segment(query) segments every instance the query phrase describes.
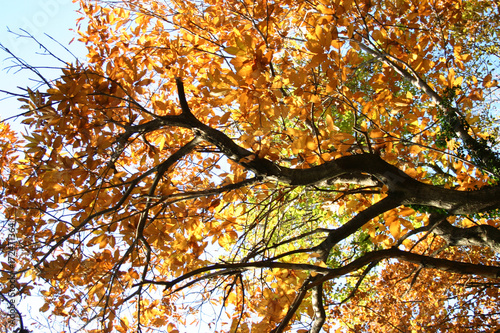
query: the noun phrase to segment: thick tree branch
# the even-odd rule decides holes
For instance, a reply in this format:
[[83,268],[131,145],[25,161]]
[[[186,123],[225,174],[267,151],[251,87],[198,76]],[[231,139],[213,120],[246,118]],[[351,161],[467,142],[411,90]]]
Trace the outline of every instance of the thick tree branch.
[[494,227],[489,225],[480,225],[467,228],[461,228],[453,226],[445,218],[435,226],[434,233],[445,239],[449,246],[486,246],[490,248],[495,252],[500,253],[500,231]]
[[318,252],[320,255],[321,260],[326,261],[333,246],[354,233],[365,224],[375,217],[400,205],[400,201],[392,197],[388,196],[375,204],[360,212],[348,222],[336,229],[330,231],[328,236],[318,247]]
[[[191,113],[189,117],[175,116],[171,119],[164,118],[153,120],[159,124],[167,126],[180,126],[190,128],[203,139],[218,147],[226,156],[237,163],[270,181],[277,181],[295,186],[308,185],[328,185],[334,183],[338,177],[346,181],[351,180],[359,180],[366,181],[365,177],[360,178],[360,175],[369,175],[373,180],[370,184],[383,183],[389,188],[389,192],[395,194],[402,199],[402,204],[417,204],[444,209],[453,214],[469,214],[488,210],[500,207],[500,187],[487,188],[476,191],[458,191],[436,187],[418,182],[394,166],[384,161],[378,156],[374,154],[365,154],[345,156],[308,169],[292,169],[278,165],[269,160],[259,157],[235,143],[232,139],[222,132],[201,123]],[[179,94],[183,94],[183,83],[178,79]],[[186,96],[178,98],[184,101]]]
[[404,240],[418,233],[427,231],[427,233],[432,232],[445,240],[449,246],[475,246],[488,247],[500,254],[500,230],[490,225],[479,225],[468,228],[462,228],[454,226],[446,220],[446,215],[436,213],[432,213],[429,217],[429,222],[426,226],[413,230],[402,237],[398,241],[399,246]]
[[324,308],[323,299],[323,284],[320,284],[312,288],[312,304],[314,312],[314,318],[311,329],[310,329],[309,333],[319,333],[323,325],[326,320],[326,313]]
[[444,271],[466,275],[473,275],[491,278],[500,278],[500,267],[474,264],[459,262],[447,259],[435,258],[430,257],[400,250],[396,248],[389,249],[371,252],[363,256],[344,266],[334,269],[316,281],[311,283],[308,287],[308,289],[312,288],[324,282],[347,274],[357,270],[372,262],[377,262],[384,259],[399,259],[420,265],[424,268],[438,269]]

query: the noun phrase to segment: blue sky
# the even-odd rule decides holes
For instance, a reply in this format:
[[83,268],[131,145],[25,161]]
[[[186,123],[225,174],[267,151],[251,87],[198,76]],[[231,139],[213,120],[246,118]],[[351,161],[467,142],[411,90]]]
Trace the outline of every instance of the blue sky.
[[[59,66],[63,65],[51,57],[38,55],[42,51],[36,43],[28,38],[19,38],[8,30],[23,34],[22,30],[26,31],[46,46],[57,55],[66,61],[74,61],[74,58],[59,45],[46,35],[48,35],[67,47],[79,57],[83,57],[85,53],[84,47],[75,40],[70,46],[69,43],[76,35],[75,31],[70,31],[76,27],[76,20],[80,15],[76,12],[79,5],[69,0],[16,0],[12,1],[3,1],[0,13],[0,42],[11,51],[29,63],[36,66]],[[27,71],[18,72],[14,69],[8,69],[13,63],[5,53],[0,52],[0,90],[16,91],[18,86],[24,88],[28,86],[33,88],[35,84],[30,79],[33,75]],[[0,92],[0,118],[4,119],[18,113],[19,102],[14,98],[5,99],[5,95]],[[44,72],[51,78],[57,77],[57,72],[53,71]]]
[[15,52],[31,52],[33,48],[29,40],[17,39],[14,36],[7,33],[7,27],[14,31],[21,29],[26,30],[36,37],[41,38],[46,33],[67,44],[74,33],[69,30],[75,26],[75,21],[78,16],[76,12],[78,5],[70,0],[20,0],[16,1],[10,1],[2,3],[2,10],[0,14],[2,25],[0,33],[0,37],[3,43]]

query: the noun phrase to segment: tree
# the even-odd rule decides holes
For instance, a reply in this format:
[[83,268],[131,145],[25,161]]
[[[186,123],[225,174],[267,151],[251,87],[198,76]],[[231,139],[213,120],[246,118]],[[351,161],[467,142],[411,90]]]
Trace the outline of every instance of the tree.
[[[2,213],[17,225],[19,290],[26,293],[34,286],[43,290],[45,311],[70,326],[81,325],[92,332],[175,331],[203,320],[212,330],[236,332],[285,332],[451,331],[472,332],[499,329],[500,236],[498,214],[500,206],[500,159],[497,151],[498,43],[490,35],[497,32],[499,5],[490,1],[315,0],[311,1],[210,0],[202,1],[81,1],[80,41],[88,46],[88,59],[68,65],[57,80],[45,80],[37,90],[26,90],[24,122],[31,132],[18,142],[5,132],[4,154],[11,156],[2,175]],[[215,312],[203,317],[208,308]]]

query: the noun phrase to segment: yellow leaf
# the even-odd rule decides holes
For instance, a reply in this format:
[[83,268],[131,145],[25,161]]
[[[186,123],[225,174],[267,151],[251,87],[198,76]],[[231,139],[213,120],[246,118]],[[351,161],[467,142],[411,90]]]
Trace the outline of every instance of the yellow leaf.
[[231,112],[227,112],[220,118],[219,123],[221,124],[225,124],[229,118],[231,114]]
[[332,47],[340,50],[341,48],[344,44],[344,42],[339,40],[333,40],[331,43],[331,45]]
[[454,86],[455,78],[455,72],[453,68],[451,68],[448,73],[447,82],[448,80],[449,87],[453,87]]
[[339,131],[339,129],[336,125],[335,127],[332,116],[329,114],[327,114],[326,117],[326,121],[328,130],[331,132]]
[[394,238],[398,238],[400,233],[400,223],[399,219],[397,219],[391,223],[389,227],[390,232],[391,234]]
[[44,303],[42,307],[40,307],[39,311],[41,312],[45,312],[49,310],[49,306],[48,303]]
[[453,82],[453,86],[461,86],[461,85],[463,81],[463,77],[461,76],[456,78],[455,78]]
[[306,145],[307,149],[311,150],[315,150],[317,148],[317,144],[316,140],[310,137],[308,137],[306,143]]
[[413,155],[417,155],[421,150],[422,152],[423,148],[417,145],[412,145],[410,148],[410,153]]
[[306,48],[313,53],[318,54],[324,53],[323,52],[323,47],[316,41],[312,40],[305,43],[306,47]]
[[415,213],[414,209],[407,207],[402,209],[401,209],[399,213],[400,216],[407,216],[411,215]]
[[167,327],[167,332],[170,333],[178,333],[178,331],[173,323],[169,323]]
[[240,163],[248,163],[256,159],[257,157],[257,155],[253,154],[250,155],[242,158],[237,162]]
[[498,84],[496,80],[492,80],[492,75],[490,72],[483,80],[483,86],[486,88],[490,88],[497,85]]
[[239,48],[234,46],[230,46],[228,47],[227,47],[223,50],[226,52],[233,55],[238,55],[236,54],[241,53],[242,50]]

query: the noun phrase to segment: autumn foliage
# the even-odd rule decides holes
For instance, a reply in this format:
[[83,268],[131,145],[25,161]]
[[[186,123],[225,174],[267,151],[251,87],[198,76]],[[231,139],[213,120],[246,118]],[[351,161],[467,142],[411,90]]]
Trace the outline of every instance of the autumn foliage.
[[[80,0],[82,19],[78,24],[78,42],[87,46],[87,57],[62,69],[61,76],[25,93],[22,121],[30,132],[18,136],[4,123],[0,124],[2,194],[0,204],[5,220],[16,223],[18,290],[23,294],[41,292],[46,301],[40,310],[67,331],[80,327],[91,332],[179,332],[200,327],[203,332],[475,332],[499,330],[500,166],[497,111],[498,85],[498,4],[490,1],[312,0],[98,1]],[[14,273],[3,267],[2,282]]]

